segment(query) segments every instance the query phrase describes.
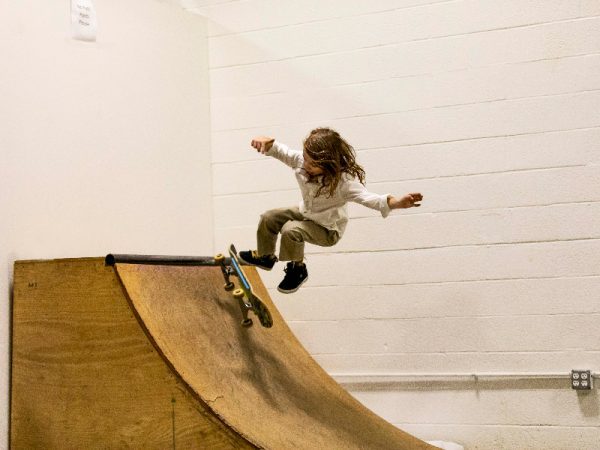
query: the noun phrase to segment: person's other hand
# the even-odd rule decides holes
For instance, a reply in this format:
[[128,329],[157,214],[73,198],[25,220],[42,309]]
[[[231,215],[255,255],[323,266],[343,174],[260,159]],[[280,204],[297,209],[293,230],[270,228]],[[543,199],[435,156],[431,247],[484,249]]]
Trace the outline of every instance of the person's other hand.
[[260,136],[253,138],[251,142],[251,146],[261,153],[264,154],[268,152],[271,148],[273,144],[275,139],[271,137],[263,136]]
[[419,202],[423,201],[423,197],[421,193],[410,193],[400,198],[397,198],[392,196],[388,197],[388,204],[391,209],[404,209],[413,207],[417,207],[421,206]]

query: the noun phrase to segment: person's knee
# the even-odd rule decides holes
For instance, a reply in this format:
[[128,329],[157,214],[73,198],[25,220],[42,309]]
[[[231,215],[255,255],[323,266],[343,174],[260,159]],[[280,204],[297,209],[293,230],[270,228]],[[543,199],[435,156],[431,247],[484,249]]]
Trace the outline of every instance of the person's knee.
[[283,238],[289,239],[296,242],[303,242],[303,235],[301,229],[292,221],[288,221],[290,222],[285,223],[281,230],[282,239]]
[[260,224],[267,225],[273,224],[277,222],[278,214],[277,215],[277,210],[270,210],[265,212],[260,215]]

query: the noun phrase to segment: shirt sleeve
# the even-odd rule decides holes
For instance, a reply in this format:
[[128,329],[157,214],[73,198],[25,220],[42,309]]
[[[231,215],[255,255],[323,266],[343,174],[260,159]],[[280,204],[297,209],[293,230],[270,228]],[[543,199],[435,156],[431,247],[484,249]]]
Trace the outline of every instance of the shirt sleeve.
[[272,146],[266,154],[267,156],[271,156],[279,160],[290,167],[294,169],[302,167],[304,162],[303,155],[301,151],[291,149],[286,145],[277,141],[275,141]]
[[377,210],[381,213],[382,217],[385,218],[390,214],[390,208],[387,201],[389,194],[385,194],[383,195],[370,192],[363,184],[356,180],[348,180],[344,190],[344,197],[347,201],[351,201],[372,209]]

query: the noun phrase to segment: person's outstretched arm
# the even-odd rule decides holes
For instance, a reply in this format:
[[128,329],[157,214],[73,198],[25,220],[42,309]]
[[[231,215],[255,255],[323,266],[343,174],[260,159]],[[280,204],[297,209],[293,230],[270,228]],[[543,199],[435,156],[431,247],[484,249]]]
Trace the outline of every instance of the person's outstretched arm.
[[265,155],[275,157],[290,167],[295,168],[302,167],[303,161],[303,155],[301,151],[294,150],[275,140],[274,138],[265,136],[258,136],[253,138],[250,145],[259,152]]
[[392,209],[402,209],[414,207],[419,207],[423,197],[421,193],[413,193],[407,194],[401,197],[396,197],[390,194],[384,194],[384,195],[373,193],[367,190],[366,187],[356,180],[351,180],[345,187],[344,197],[349,201],[355,202],[372,209],[378,210],[384,218],[387,217]]

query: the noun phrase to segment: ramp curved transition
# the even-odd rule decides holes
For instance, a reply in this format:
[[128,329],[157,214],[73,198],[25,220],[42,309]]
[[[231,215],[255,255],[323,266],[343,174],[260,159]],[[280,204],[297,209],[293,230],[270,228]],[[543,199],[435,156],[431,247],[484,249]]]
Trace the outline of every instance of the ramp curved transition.
[[262,328],[255,318],[253,327],[242,328],[240,311],[230,292],[225,292],[220,267],[126,264],[105,267],[103,258],[84,259],[16,262],[14,283],[11,430],[11,448],[79,448],[112,447],[149,448],[388,449],[431,449],[435,448],[391,425],[360,404],[321,369],[287,327],[254,268],[246,268],[252,286],[270,310],[274,320],[273,328]]

